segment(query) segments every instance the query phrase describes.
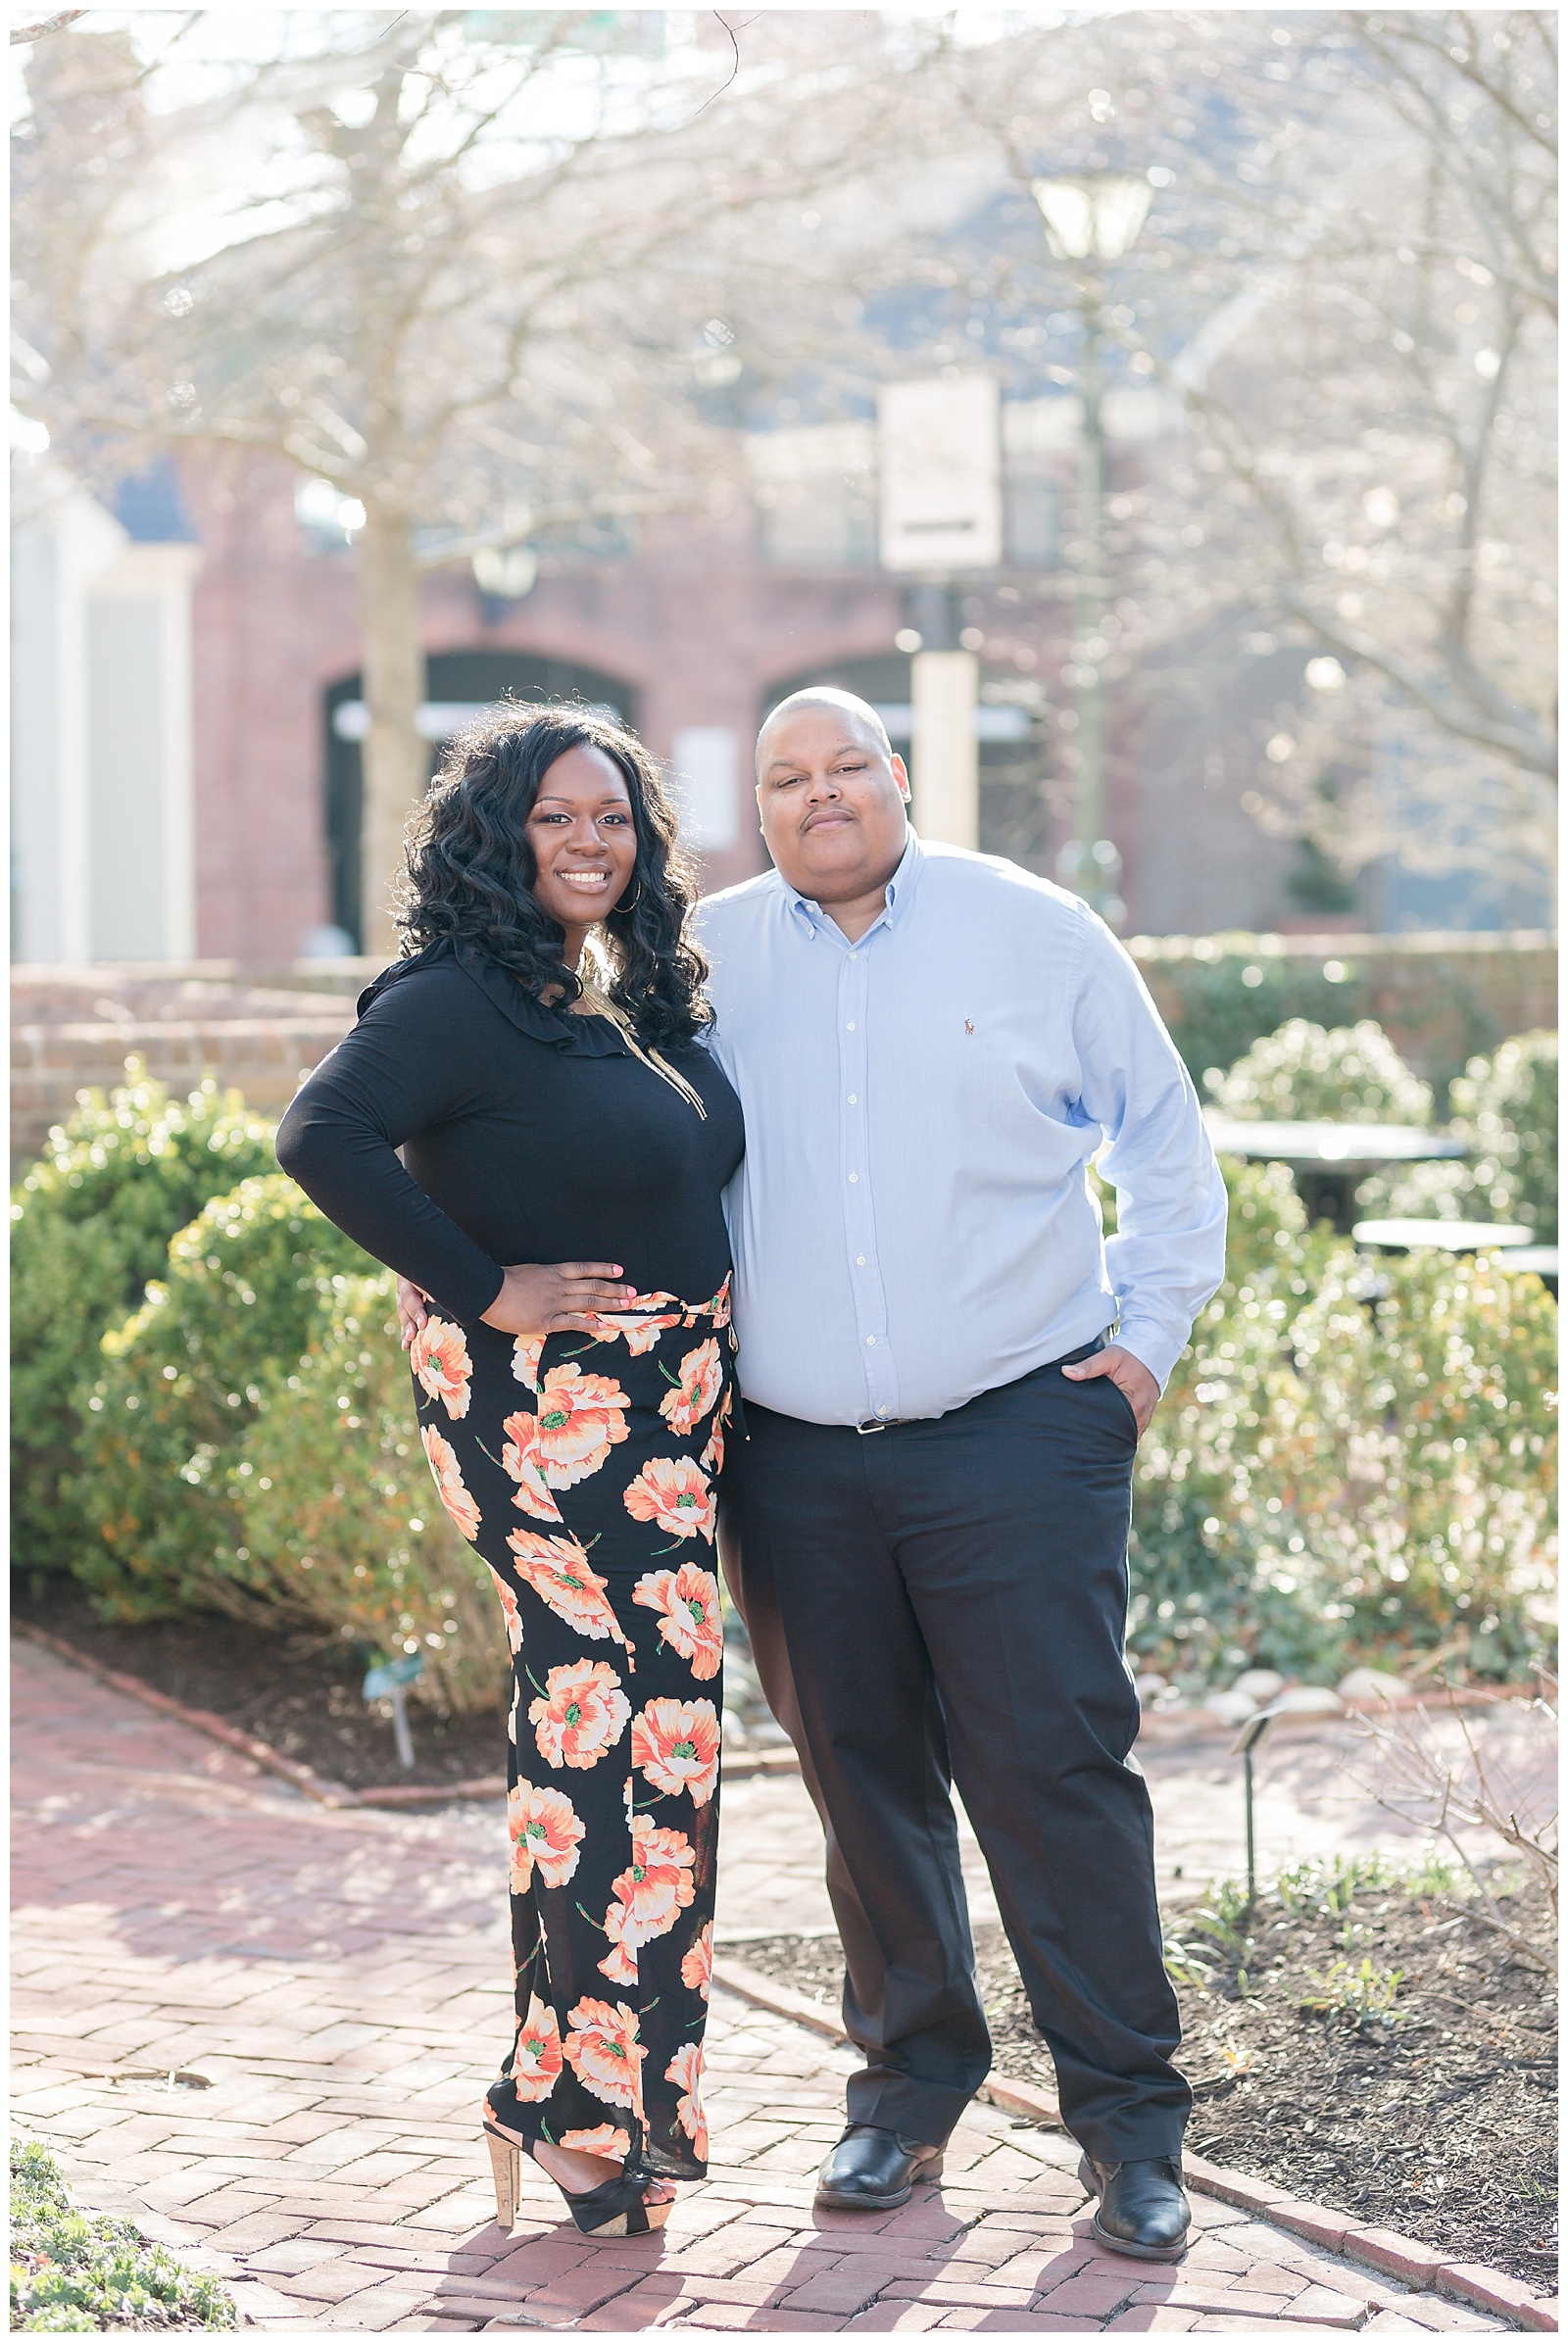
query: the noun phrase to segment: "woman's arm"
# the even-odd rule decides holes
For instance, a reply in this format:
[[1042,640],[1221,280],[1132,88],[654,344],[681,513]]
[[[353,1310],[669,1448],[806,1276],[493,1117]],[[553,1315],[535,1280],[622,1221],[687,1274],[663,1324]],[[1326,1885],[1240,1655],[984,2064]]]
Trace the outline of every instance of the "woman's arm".
[[284,1118],[277,1141],[278,1161],[330,1218],[372,1254],[420,1287],[445,1312],[466,1323],[481,1318],[504,1332],[525,1336],[587,1327],[591,1311],[618,1306],[629,1294],[617,1263],[499,1264],[418,1187],[395,1153],[405,1140],[482,1101],[495,1077],[494,1037],[474,1028],[470,988],[461,985],[456,999],[438,975],[420,975],[389,986],[303,1086]]
[[472,1075],[462,1041],[451,1029],[451,1000],[439,981],[416,976],[388,989],[303,1085],[284,1117],[277,1139],[277,1159],[325,1214],[376,1258],[419,1283],[447,1313],[470,1323],[494,1303],[503,1288],[503,1269],[417,1186],[395,1152],[405,1141],[474,1102]]

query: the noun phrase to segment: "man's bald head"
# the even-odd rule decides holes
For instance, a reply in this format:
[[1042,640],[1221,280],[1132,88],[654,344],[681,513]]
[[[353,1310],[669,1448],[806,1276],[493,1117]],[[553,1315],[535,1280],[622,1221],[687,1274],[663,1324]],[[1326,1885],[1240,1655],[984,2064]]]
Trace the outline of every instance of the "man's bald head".
[[758,746],[758,800],[764,841],[785,883],[829,911],[846,933],[860,933],[881,906],[887,882],[906,848],[908,780],[902,758],[893,753],[885,726],[872,706],[849,692],[822,685],[793,694],[772,710],[762,727]]
[[762,770],[764,745],[779,726],[803,711],[813,708],[833,710],[844,716],[867,744],[890,761],[894,754],[887,728],[875,707],[856,695],[833,686],[812,686],[791,694],[770,710],[764,720],[757,743],[757,767],[760,776]]

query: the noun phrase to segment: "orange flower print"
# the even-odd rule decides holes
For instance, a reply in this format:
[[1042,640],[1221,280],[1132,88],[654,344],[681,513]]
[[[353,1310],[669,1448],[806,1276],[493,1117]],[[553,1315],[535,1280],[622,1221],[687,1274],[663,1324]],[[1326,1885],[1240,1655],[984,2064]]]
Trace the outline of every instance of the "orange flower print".
[[548,1523],[562,1523],[563,1517],[550,1488],[539,1450],[537,1418],[529,1412],[518,1412],[507,1418],[502,1426],[507,1438],[502,1460],[505,1471],[519,1484],[513,1502],[532,1517]]
[[660,1337],[665,1330],[681,1323],[678,1313],[668,1313],[626,1322],[622,1329],[629,1352],[635,1356],[647,1353],[656,1346]]
[[558,1888],[565,1884],[576,1872],[585,1828],[568,1798],[558,1790],[519,1781],[508,1794],[508,1819],[512,1844],[511,1892],[519,1895],[527,1893],[536,1868],[543,1887]]
[[522,1627],[516,1592],[491,1564],[490,1568],[503,1611],[510,1650],[514,1657],[520,1652],[522,1645]]
[[681,1976],[684,1983],[707,2002],[710,1997],[712,1969],[712,1925],[710,1921],[682,1959]]
[[708,2128],[701,2098],[701,2079],[703,2068],[703,2055],[701,2045],[693,2041],[676,2052],[665,2071],[664,2078],[675,2083],[681,2092],[677,2108],[677,2122],[691,2139],[695,2156],[706,2163],[709,2144]]
[[479,1508],[464,1483],[455,1450],[433,1427],[421,1428],[420,1438],[444,1507],[465,1538],[471,1542],[476,1539],[481,1521]]
[[710,1680],[718,1673],[723,1649],[719,1589],[714,1574],[687,1561],[676,1569],[644,1575],[633,1592],[633,1602],[661,1613],[660,1637],[690,1663],[693,1675],[699,1680]]
[[604,1592],[609,1581],[593,1573],[582,1545],[569,1535],[548,1537],[522,1530],[510,1534],[506,1542],[516,1558],[518,1576],[558,1614],[589,1639],[610,1638],[624,1645],[625,1638]]
[[680,1911],[690,1907],[695,1895],[691,1876],[696,1856],[689,1840],[682,1832],[658,1828],[649,1815],[635,1815],[632,1824],[632,1862],[630,1868],[613,1880],[605,1926],[612,1950],[600,1966],[614,1981],[637,1982],[636,1951],[641,1945],[670,1931]]
[[552,1766],[590,1770],[620,1737],[631,1712],[616,1676],[606,1663],[585,1660],[548,1671],[544,1695],[531,1702],[528,1712],[539,1751]]
[[732,1390],[726,1390],[712,1419],[709,1439],[699,1459],[701,1467],[711,1475],[717,1476],[723,1469],[725,1446],[725,1430],[732,1413]]
[[535,1995],[531,1997],[528,2013],[518,2027],[513,2062],[513,2083],[519,2100],[538,2101],[550,2096],[563,2070],[563,2049],[556,2013]]
[[[639,1980],[639,1971],[635,1947],[629,1949],[622,1943],[612,1940],[610,1952],[597,1964],[600,1970],[612,1983],[634,1988]],[[612,1906],[607,1917],[607,1925],[613,1923],[617,1906]]]
[[652,1458],[623,1492],[623,1502],[634,1520],[652,1521],[676,1537],[685,1538],[701,1533],[710,1544],[713,1539],[716,1514],[712,1496],[706,1475],[688,1458]]
[[629,1403],[622,1388],[612,1378],[584,1374],[575,1363],[551,1369],[540,1384],[534,1450],[550,1488],[565,1488],[590,1476],[606,1462],[612,1445],[626,1440],[628,1434],[624,1410]]
[[514,1378],[530,1390],[537,1392],[538,1387],[537,1377],[546,1336],[533,1338],[514,1338],[512,1370]]
[[599,1341],[610,1342],[623,1338],[632,1356],[644,1354],[654,1347],[662,1332],[681,1322],[679,1312],[638,1316],[631,1312],[655,1310],[674,1296],[661,1293],[637,1296],[626,1311],[594,1314],[594,1331]]
[[623,2160],[628,2144],[628,2133],[612,2123],[606,2123],[590,2129],[573,2129],[563,2133],[558,2144],[564,2148]]
[[705,1698],[685,1703],[668,1697],[653,1698],[632,1723],[631,1747],[632,1763],[661,1790],[673,1796],[689,1790],[695,1806],[707,1804],[717,1782],[720,1748],[720,1724],[712,1702]]
[[440,1398],[451,1420],[466,1417],[469,1408],[471,1364],[464,1333],[459,1327],[433,1316],[415,1338],[409,1352],[414,1373],[430,1399]]
[[723,1380],[717,1342],[710,1338],[687,1353],[680,1363],[678,1384],[662,1399],[660,1411],[677,1435],[687,1434],[706,1415],[719,1394]]
[[732,1278],[728,1274],[710,1302],[705,1306],[701,1314],[711,1316],[716,1330],[723,1330],[731,1323],[731,1305],[730,1300]]
[[641,2067],[647,2051],[638,2038],[638,2015],[624,2003],[612,2004],[585,1998],[569,2010],[564,2051],[586,2091],[610,2105],[624,2107],[640,2116],[642,2106]]

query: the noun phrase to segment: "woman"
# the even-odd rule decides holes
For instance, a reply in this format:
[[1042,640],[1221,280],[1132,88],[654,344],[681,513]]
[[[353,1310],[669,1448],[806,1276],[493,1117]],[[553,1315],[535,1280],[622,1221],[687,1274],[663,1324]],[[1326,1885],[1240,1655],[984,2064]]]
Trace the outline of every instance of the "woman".
[[432,1298],[411,1352],[421,1438],[445,1507],[495,1574],[514,1660],[508,1760],[515,2037],[483,2106],[503,2227],[514,2217],[520,2151],[562,2186],[579,2229],[604,2238],[662,2225],[675,2179],[703,2176],[708,2152],[699,2082],[711,1959],[722,1659],[712,1495],[735,1396],[728,1246],[719,1198],[744,1150],[739,1100],[698,1037],[707,1021],[703,961],[682,935],[692,890],[657,767],[630,734],[579,708],[506,709],[459,738],[411,830],[400,958],[361,997],[359,1023],[300,1091],[279,1131],[278,1159],[336,1224]]

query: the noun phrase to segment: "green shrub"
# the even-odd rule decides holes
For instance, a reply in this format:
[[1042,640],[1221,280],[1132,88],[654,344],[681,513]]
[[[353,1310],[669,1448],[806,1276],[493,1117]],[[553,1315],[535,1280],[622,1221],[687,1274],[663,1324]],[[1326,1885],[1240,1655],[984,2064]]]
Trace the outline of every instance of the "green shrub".
[[[1342,943],[1326,945],[1321,955],[1307,958],[1282,951],[1279,938],[1235,931],[1201,938],[1134,939],[1130,949],[1159,1000],[1176,1045],[1200,1090],[1209,1071],[1228,1068],[1259,1039],[1293,1018],[1340,1028],[1376,1013],[1388,971],[1387,961],[1358,961]],[[1398,1017],[1431,1080],[1441,1082],[1461,1070],[1469,1056],[1495,1049],[1500,1031],[1475,970],[1464,958],[1433,955],[1422,964],[1420,987],[1403,993]]]
[[334,1280],[363,1273],[374,1264],[309,1202],[291,1180],[274,1170],[214,1199],[169,1244],[165,1278],[150,1284],[141,1309],[103,1338],[100,1370],[84,1408],[75,1489],[91,1535],[76,1568],[107,1617],[144,1619],[189,1607],[256,1611],[231,1559],[244,1541],[225,1472],[274,1377],[295,1367],[333,1297]]
[[85,1520],[70,1488],[81,1402],[100,1366],[98,1339],[140,1302],[147,1280],[161,1273],[170,1241],[212,1196],[273,1165],[271,1127],[246,1109],[239,1096],[207,1082],[185,1101],[172,1100],[163,1086],[146,1079],[132,1058],[129,1082],[109,1098],[90,1092],[13,1190],[11,1254],[14,1372],[12,1387],[12,1513],[15,1565],[25,1571],[67,1570],[79,1558],[87,1536]]
[[1294,1361],[1275,1378],[1268,1423],[1259,1445],[1259,1472],[1291,1494],[1295,1531],[1274,1583],[1297,1574],[1333,1583],[1333,1612],[1359,1655],[1445,1649],[1470,1671],[1497,1677],[1526,1670],[1544,1651],[1554,1562],[1556,1306],[1537,1278],[1502,1273],[1494,1257],[1420,1253],[1386,1263],[1369,1297],[1364,1270],[1347,1248],[1335,1255],[1291,1332]]
[[1368,1181],[1356,1193],[1364,1211],[1381,1216],[1497,1220],[1525,1225],[1540,1244],[1557,1242],[1557,1035],[1538,1031],[1506,1040],[1492,1057],[1475,1057],[1449,1088],[1450,1128],[1469,1149],[1463,1159],[1405,1165]]
[[1333,1591],[1306,1584],[1302,1573],[1268,1567],[1278,1529],[1289,1539],[1284,1497],[1270,1511],[1272,1485],[1258,1491],[1259,1446],[1271,1407],[1270,1380],[1288,1353],[1290,1331],[1314,1292],[1335,1240],[1310,1231],[1289,1171],[1281,1166],[1222,1160],[1230,1200],[1226,1280],[1202,1312],[1140,1448],[1129,1548],[1129,1646],[1142,1665],[1165,1672],[1183,1688],[1197,1689],[1214,1676],[1264,1663],[1289,1674],[1318,1675],[1333,1668],[1345,1645],[1344,1627],[1325,1615]]
[[11,2330],[75,2332],[132,2329],[230,2330],[238,2324],[233,2301],[217,2278],[192,2271],[164,2248],[148,2243],[130,2222],[75,2213],[52,2158],[36,2143],[13,2141],[10,2148]]
[[1449,1090],[1454,1132],[1468,1141],[1474,1199],[1501,1219],[1529,1225],[1539,1243],[1557,1242],[1558,1036],[1553,1032],[1533,1032],[1506,1040],[1492,1058],[1475,1057]]
[[1220,1077],[1209,1071],[1203,1079],[1212,1103],[1228,1117],[1243,1120],[1328,1120],[1423,1126],[1430,1122],[1433,1102],[1430,1087],[1413,1074],[1379,1024],[1367,1018],[1350,1027],[1329,1029],[1297,1017],[1257,1041]]
[[279,1615],[321,1627],[379,1654],[423,1651],[425,1695],[462,1710],[497,1705],[507,1681],[506,1647],[490,1573],[452,1525],[441,1504],[420,1442],[407,1360],[398,1343],[393,1276],[386,1270],[373,1277],[338,1280],[326,1319],[291,1372],[274,1377],[228,1471],[229,1497],[244,1542],[223,1559],[224,1574]]
[[1536,1278],[1502,1275],[1492,1260],[1426,1253],[1383,1264],[1374,1283],[1352,1246],[1321,1230],[1308,1234],[1290,1177],[1278,1166],[1225,1167],[1233,1208],[1226,1281],[1200,1318],[1140,1449],[1130,1544],[1129,1648],[1186,1689],[1252,1664],[1329,1682],[1356,1659],[1398,1661],[1439,1649],[1467,1671],[1494,1676],[1525,1672],[1543,1649],[1553,1552],[1555,1305]]
[[[1353,962],[1306,961],[1269,948],[1276,941],[1238,931],[1224,936],[1135,943],[1134,952],[1167,1009],[1171,1035],[1200,1091],[1210,1070],[1227,1068],[1258,1040],[1292,1018],[1334,1024],[1362,1006],[1372,988]],[[1325,963],[1344,968],[1343,976],[1332,982],[1324,973]]]

